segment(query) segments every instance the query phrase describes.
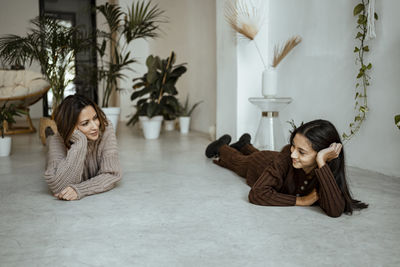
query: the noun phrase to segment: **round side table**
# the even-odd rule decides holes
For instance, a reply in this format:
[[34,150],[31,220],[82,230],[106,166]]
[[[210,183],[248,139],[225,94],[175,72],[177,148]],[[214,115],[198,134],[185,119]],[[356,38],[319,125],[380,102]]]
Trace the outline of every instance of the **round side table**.
[[262,115],[260,120],[255,138],[254,145],[257,148],[261,150],[270,150],[279,151],[287,142],[284,137],[284,135],[279,117],[279,112],[290,103],[291,103],[293,99],[289,97],[280,97],[270,98],[258,97],[249,98],[250,102],[258,107],[261,111]]

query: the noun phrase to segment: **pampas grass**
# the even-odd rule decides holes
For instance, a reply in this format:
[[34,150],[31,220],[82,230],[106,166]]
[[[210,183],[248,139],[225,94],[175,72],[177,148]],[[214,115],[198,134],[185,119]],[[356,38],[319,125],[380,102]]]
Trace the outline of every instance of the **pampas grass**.
[[245,1],[246,0],[239,0],[237,1],[231,0],[226,2],[225,7],[225,17],[227,21],[233,30],[240,34],[239,36],[254,42],[261,60],[265,69],[266,66],[259,48],[255,39],[262,25],[263,17],[257,12],[257,8],[253,6],[249,7]]
[[289,39],[288,39],[282,49],[277,46],[275,46],[274,51],[274,56],[272,64],[272,67],[277,67],[277,66],[289,53],[294,47],[298,45],[301,41],[302,40],[300,36],[295,36]]

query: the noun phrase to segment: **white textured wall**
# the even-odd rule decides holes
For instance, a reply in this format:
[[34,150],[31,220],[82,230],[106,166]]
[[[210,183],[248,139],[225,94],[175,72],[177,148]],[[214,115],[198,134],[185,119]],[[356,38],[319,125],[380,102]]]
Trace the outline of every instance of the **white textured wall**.
[[168,57],[171,51],[175,51],[177,55],[177,59],[176,63],[186,62],[188,70],[177,82],[177,88],[179,93],[178,98],[184,102],[188,93],[192,104],[199,101],[205,101],[195,109],[192,115],[191,129],[204,132],[208,132],[210,126],[215,125],[216,119],[216,29],[215,0],[204,0],[200,1],[192,0],[159,0],[153,2],[158,4],[161,9],[165,10],[165,14],[168,18],[169,22],[163,26],[163,33],[161,37],[153,41],[149,41],[151,54],[159,55],[163,58]]
[[[353,8],[358,1],[282,0],[271,0],[268,30],[268,46],[272,48],[275,43],[283,43],[288,37],[298,34],[303,37],[303,42],[280,64],[278,83],[281,96],[290,96],[295,100],[280,115],[282,122],[293,118],[296,123],[321,118],[329,120],[335,124],[340,133],[346,130],[353,117],[355,77],[358,71],[353,50],[355,45],[356,21],[352,14]],[[400,131],[394,126],[393,117],[400,112],[400,86],[400,52],[398,48],[400,41],[400,25],[396,22],[396,13],[400,8],[400,2],[393,0],[377,1],[376,3],[376,10],[379,15],[376,31],[377,39],[368,42],[372,51],[366,54],[367,60],[373,64],[371,85],[368,89],[370,112],[359,133],[345,145],[348,165],[376,171],[389,175],[400,176]],[[244,94],[241,80],[244,75],[256,79],[256,72],[261,73],[261,68],[250,47],[239,43],[237,52],[239,63],[254,68],[238,68],[238,95]],[[241,134],[243,124],[251,133],[255,133],[253,125],[257,125],[259,117],[258,111],[244,103],[248,99],[238,99],[238,107],[246,105],[246,119],[238,118],[237,134]],[[283,122],[285,134],[291,126]],[[218,56],[225,51],[217,50]],[[217,32],[224,30],[218,26]]]
[[[27,30],[30,26],[29,20],[34,18],[39,15],[39,0],[14,0],[12,1],[1,1],[0,12],[0,36],[6,34],[14,34],[22,36],[26,35]],[[30,107],[30,114],[32,118],[38,118],[42,117],[42,101],[40,100],[35,104]],[[40,72],[40,67],[36,64],[31,64],[33,65],[29,68],[34,71]]]

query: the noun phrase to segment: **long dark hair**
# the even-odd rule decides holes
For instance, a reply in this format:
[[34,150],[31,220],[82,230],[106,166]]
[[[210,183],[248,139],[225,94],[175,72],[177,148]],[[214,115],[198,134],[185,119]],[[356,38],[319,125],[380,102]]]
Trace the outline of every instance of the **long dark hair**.
[[[294,138],[297,133],[306,137],[311,143],[313,149],[317,152],[328,147],[333,143],[342,143],[339,135],[333,124],[325,120],[315,120],[304,124],[297,128],[291,133],[290,142],[292,144]],[[358,200],[353,199],[347,183],[345,171],[345,158],[343,147],[337,159],[334,159],[327,163],[335,178],[336,182],[344,197],[345,201],[345,208],[344,212],[347,214],[352,214],[353,210],[360,210],[368,207],[369,205]]]
[[54,116],[57,127],[57,130],[61,137],[63,138],[65,146],[69,149],[71,144],[70,143],[70,138],[76,126],[79,115],[84,108],[88,106],[92,106],[96,112],[100,122],[100,131],[104,132],[106,126],[108,125],[106,117],[103,111],[98,107],[96,103],[82,95],[76,94],[75,95],[71,95],[65,98],[55,111],[55,116]]

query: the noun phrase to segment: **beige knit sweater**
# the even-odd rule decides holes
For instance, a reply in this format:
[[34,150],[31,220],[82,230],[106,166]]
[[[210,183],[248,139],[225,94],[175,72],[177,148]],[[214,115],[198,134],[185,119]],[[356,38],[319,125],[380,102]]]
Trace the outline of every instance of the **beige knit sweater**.
[[112,189],[117,182],[121,180],[121,171],[118,156],[117,144],[114,131],[110,123],[105,130],[96,141],[89,141],[81,131],[75,130],[71,138],[73,143],[69,149],[66,148],[60,135],[56,134],[47,138],[48,150],[48,156],[46,170],[44,176],[50,188],[53,193],[58,193],[68,186],[72,187],[77,193],[79,199],[89,195],[103,192]]

